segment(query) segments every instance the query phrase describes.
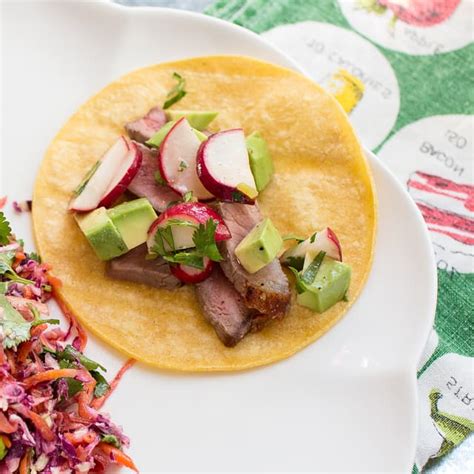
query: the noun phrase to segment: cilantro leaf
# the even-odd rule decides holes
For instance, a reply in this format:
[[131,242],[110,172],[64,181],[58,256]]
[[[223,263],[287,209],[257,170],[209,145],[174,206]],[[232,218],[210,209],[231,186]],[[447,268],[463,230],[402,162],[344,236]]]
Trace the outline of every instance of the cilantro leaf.
[[185,88],[185,79],[178,73],[174,72],[172,77],[178,82],[168,93],[162,109],[166,109],[182,99],[187,93],[184,88]]
[[212,260],[218,262],[223,259],[220,253],[216,244],[215,238],[215,234],[217,227],[217,222],[213,219],[209,219],[205,225],[201,224],[199,226],[193,235],[193,241],[196,247],[198,254],[204,257],[207,257]]
[[171,255],[167,255],[162,258],[171,263],[181,264],[193,267],[199,269],[203,269],[204,267],[203,257],[195,251],[189,251],[184,252],[179,252]]
[[8,290],[8,286],[10,282],[0,282],[0,294],[5,294]]
[[6,252],[4,253],[0,253],[0,275],[2,275],[8,272],[14,272],[13,268],[11,266],[14,260],[15,256],[15,252]]
[[110,434],[106,434],[108,435],[102,435],[101,438],[101,442],[102,442],[113,445],[114,446],[119,449],[121,448],[121,444],[117,436]]
[[90,373],[96,381],[96,385],[94,391],[94,396],[97,398],[104,396],[108,391],[110,387],[107,381],[103,375],[100,372],[92,370]]
[[294,268],[299,271],[303,270],[304,262],[304,257],[298,257],[290,256],[286,258],[286,262],[285,263],[289,266]]
[[9,242],[9,235],[10,237],[12,231],[10,225],[9,221],[6,218],[3,212],[0,211],[0,245],[7,245]]
[[188,163],[183,160],[181,160],[179,164],[178,171],[179,172],[181,172],[188,168]]
[[296,289],[298,294],[304,293],[304,292],[309,290],[308,286],[306,284],[301,278],[301,276],[299,272],[296,268],[289,266],[291,267],[288,267],[293,273],[295,277]]
[[42,263],[42,259],[41,259],[40,255],[35,252],[32,252],[28,253],[28,258],[35,261],[39,263]]
[[7,349],[15,348],[22,342],[29,340],[30,334],[31,323],[25,320],[19,312],[15,310],[4,295],[0,295],[0,338],[2,339],[3,347]]
[[67,345],[64,350],[57,353],[57,356],[60,361],[65,360],[72,363],[77,361],[78,362],[89,371],[95,370],[99,368],[106,372],[106,368],[94,361],[90,359],[77,350],[71,345]]
[[312,284],[318,272],[324,258],[327,253],[321,250],[314,259],[309,265],[303,273],[301,277],[302,281],[308,285]]
[[11,266],[13,262],[15,254],[14,252],[6,252],[4,253],[0,253],[0,275],[4,275],[7,278],[12,281],[20,283],[27,285],[35,283],[30,280],[25,279],[19,276]]

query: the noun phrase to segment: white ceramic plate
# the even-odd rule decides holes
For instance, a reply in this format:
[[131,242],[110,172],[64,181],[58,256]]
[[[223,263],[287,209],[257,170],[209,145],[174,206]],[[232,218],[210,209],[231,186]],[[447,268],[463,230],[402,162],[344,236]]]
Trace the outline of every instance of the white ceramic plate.
[[[411,471],[416,439],[416,366],[434,317],[437,278],[429,240],[420,214],[402,187],[374,156],[368,153],[379,196],[379,229],[373,270],[363,293],[345,318],[319,341],[284,362],[252,371],[215,375],[182,375],[153,370],[137,365],[128,373],[106,407],[132,438],[131,453],[142,472],[183,471]],[[126,8],[104,2],[2,2],[2,155],[1,195],[9,195],[8,211],[18,235],[24,236],[28,247],[33,246],[29,214],[12,216],[10,201],[30,198],[36,170],[49,141],[72,112],[95,91],[126,72],[145,65],[184,57],[217,54],[246,54],[298,69],[292,61],[254,34],[233,25],[201,15],[156,8]],[[107,365],[112,375],[124,358],[92,338],[87,352]]]

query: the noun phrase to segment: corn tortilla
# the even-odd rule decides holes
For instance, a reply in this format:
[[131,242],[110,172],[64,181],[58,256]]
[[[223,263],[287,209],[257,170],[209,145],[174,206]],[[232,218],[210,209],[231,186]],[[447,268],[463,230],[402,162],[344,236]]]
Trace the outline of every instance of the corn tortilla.
[[[268,364],[288,357],[314,341],[332,327],[344,314],[360,293],[371,267],[376,223],[376,202],[371,174],[359,142],[343,110],[332,97],[309,79],[295,72],[271,64],[240,56],[215,56],[190,59],[156,65],[133,71],[107,86],[82,106],[67,122],[49,146],[36,179],[33,201],[34,232],[38,248],[44,260],[53,265],[53,273],[62,280],[61,296],[85,327],[104,341],[130,357],[159,368],[183,371],[232,371]],[[263,213],[269,217],[282,234],[310,235],[314,230],[329,226],[336,232],[342,244],[344,259],[353,269],[348,302],[340,302],[324,313],[318,314],[296,304],[293,290],[291,310],[283,321],[271,324],[261,332],[248,335],[234,348],[225,348],[201,313],[192,285],[172,291],[111,279],[104,275],[104,263],[98,260],[67,209],[71,193],[91,166],[124,131],[124,124],[143,115],[153,106],[163,103],[166,93],[174,84],[172,77],[174,70],[186,79],[187,95],[175,108],[217,110],[220,116],[211,124],[211,130],[242,127],[247,135],[257,129],[267,141],[275,164],[275,177],[258,199]]]

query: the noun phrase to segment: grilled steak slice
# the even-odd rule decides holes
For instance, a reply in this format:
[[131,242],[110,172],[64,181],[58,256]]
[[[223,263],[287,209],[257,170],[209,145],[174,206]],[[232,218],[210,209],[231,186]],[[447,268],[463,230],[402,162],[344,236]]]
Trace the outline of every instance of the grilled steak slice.
[[142,244],[129,252],[108,262],[106,268],[106,274],[112,278],[141,283],[158,288],[162,288],[173,289],[181,286],[181,282],[170,273],[169,266],[163,259],[159,258],[152,260],[146,260],[147,249],[146,244]]
[[141,166],[137,174],[129,185],[128,190],[139,197],[144,197],[148,199],[156,211],[163,212],[167,207],[170,202],[179,200],[180,196],[171,189],[166,186],[160,185],[155,181],[155,174],[158,170],[157,150],[153,150],[139,143],[135,143],[141,151],[143,157]]
[[231,239],[222,242],[218,245],[225,260],[220,264],[226,276],[234,285],[238,293],[242,296],[247,307],[251,308],[262,314],[258,316],[258,322],[256,329],[262,328],[263,321],[282,318],[289,307],[291,296],[288,280],[281,267],[279,260],[275,260],[254,274],[248,273],[240,264],[235,254],[235,249],[240,242],[262,218],[258,206],[232,203],[218,203],[217,207],[229,229],[232,235]]
[[196,285],[197,297],[203,312],[206,319],[213,327],[220,340],[228,347],[233,347],[249,332],[251,325],[250,311],[245,305],[241,297],[237,292],[234,287],[222,272],[217,264],[212,274],[204,281]]
[[165,113],[159,106],[153,108],[143,117],[135,121],[126,124],[125,128],[130,138],[140,143],[144,143],[148,140],[166,123],[167,119]]

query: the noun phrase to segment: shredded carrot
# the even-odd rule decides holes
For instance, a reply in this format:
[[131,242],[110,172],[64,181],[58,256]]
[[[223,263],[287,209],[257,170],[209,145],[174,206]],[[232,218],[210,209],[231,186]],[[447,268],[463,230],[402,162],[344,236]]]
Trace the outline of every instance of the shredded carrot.
[[32,349],[33,345],[33,341],[29,341],[23,342],[19,347],[19,348],[17,352],[17,361],[21,363],[25,362],[28,356]]
[[29,285],[25,285],[23,289],[23,296],[28,299],[33,299],[33,292]]
[[2,208],[4,207],[6,203],[8,198],[6,197],[8,196],[3,196],[5,197],[0,198],[0,209],[4,209]]
[[35,385],[42,382],[55,380],[59,378],[68,377],[73,378],[77,376],[81,373],[79,369],[54,369],[38,373],[32,376],[26,378],[22,381],[25,384],[26,388],[30,388]]
[[15,260],[13,264],[13,268],[14,268],[20,264],[26,257],[26,256],[23,252],[19,251],[15,253]]
[[6,417],[3,412],[3,411],[0,410],[0,432],[8,434],[16,432],[17,426],[12,424]]
[[111,460],[131,469],[138,473],[139,472],[132,459],[127,455],[117,448],[109,444],[101,442],[97,447],[103,451],[107,455],[108,455]]
[[65,317],[77,330],[80,343],[80,351],[83,352],[85,347],[87,343],[87,335],[84,329],[79,323],[73,313],[68,309],[67,305],[60,295],[58,291],[58,286],[50,280],[51,285],[53,289],[53,296]]
[[19,474],[28,474],[29,470],[30,458],[30,452],[31,451],[27,450],[20,463],[19,470]]
[[11,446],[11,442],[8,436],[4,435],[5,434],[0,434],[0,439],[1,439],[3,443],[6,448],[10,448]]
[[5,363],[7,359],[6,358],[5,352],[3,348],[3,344],[0,344],[0,364],[4,364]]
[[48,326],[46,325],[48,324],[44,323],[36,326],[31,329],[30,332],[31,337],[34,337],[39,335],[44,331],[46,330]]
[[78,395],[78,412],[79,416],[87,420],[93,421],[94,417],[89,408],[89,398],[88,394],[84,391],[81,391]]
[[128,370],[133,366],[136,361],[133,359],[128,359],[115,376],[113,380],[109,384],[110,387],[106,394],[94,400],[91,404],[94,409],[99,410],[105,403],[109,397],[115,389],[123,376],[127,370]]
[[47,275],[48,280],[51,286],[55,288],[60,288],[62,285],[62,281],[57,277],[48,272]]
[[28,415],[35,427],[40,432],[42,437],[47,441],[53,441],[55,438],[54,432],[49,428],[45,420],[39,415],[31,410],[29,410]]

